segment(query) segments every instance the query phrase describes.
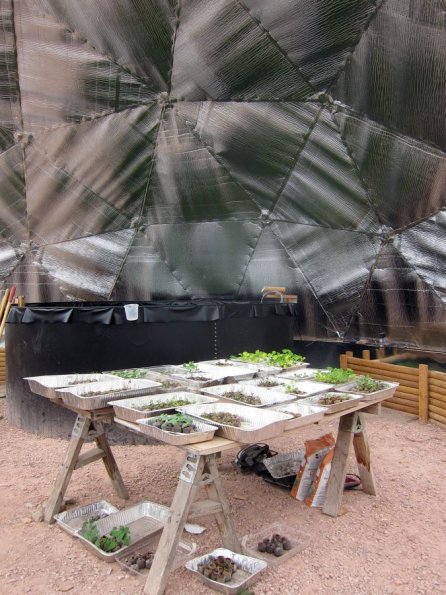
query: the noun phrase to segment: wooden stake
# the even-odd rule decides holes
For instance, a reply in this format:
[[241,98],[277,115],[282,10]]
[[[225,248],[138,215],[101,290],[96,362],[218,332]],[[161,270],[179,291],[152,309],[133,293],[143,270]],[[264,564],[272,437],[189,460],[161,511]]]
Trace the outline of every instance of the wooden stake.
[[3,296],[0,306],[0,323],[1,323],[5,309],[6,305],[8,301],[10,290],[10,288],[7,288]]
[[429,369],[426,364],[420,364],[419,367],[419,418],[421,423],[427,423],[429,415],[429,392],[428,379]]

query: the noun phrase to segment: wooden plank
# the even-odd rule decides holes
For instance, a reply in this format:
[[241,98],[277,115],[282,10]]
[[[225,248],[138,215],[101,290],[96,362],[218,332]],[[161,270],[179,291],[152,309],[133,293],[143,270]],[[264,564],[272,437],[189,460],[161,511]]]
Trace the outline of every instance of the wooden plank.
[[382,403],[383,402],[379,402],[372,405],[368,407],[363,409],[363,412],[366,413],[374,415],[381,415]]
[[446,393],[442,392],[438,392],[438,390],[431,390],[430,388],[429,393],[430,397],[433,398],[437,399],[439,401],[446,402]]
[[362,358],[365,360],[370,360],[370,350],[363,350],[362,353]]
[[74,469],[76,470],[86,465],[101,459],[105,456],[104,450],[97,448],[93,448],[88,451],[82,454],[80,454],[75,465]]
[[94,422],[96,428],[99,432],[103,431],[94,439],[99,449],[103,451],[105,456],[102,459],[103,463],[118,496],[124,499],[128,499],[129,495],[124,483],[118,467],[107,440],[103,427],[102,422]]
[[432,378],[431,378],[429,380],[429,388],[436,388],[441,390],[442,391],[446,391],[446,381],[437,380]]
[[339,427],[332,464],[324,505],[322,509],[324,514],[331,516],[337,516],[339,512],[345,481],[348,456],[353,440],[353,432],[356,422],[358,414],[354,412],[340,418]]
[[392,398],[387,400],[386,402],[394,403],[403,405],[409,407],[413,407],[414,410],[418,411],[418,404],[417,400],[405,399],[406,398],[396,397],[392,397]]
[[365,361],[361,358],[350,358],[348,361],[349,367],[356,365],[365,365],[377,370],[381,370],[386,371],[393,373],[400,373],[405,375],[417,377],[418,375],[418,369],[399,365],[386,363],[380,360],[375,360]]
[[408,407],[404,405],[399,404],[390,402],[388,401],[384,401],[382,406],[395,410],[400,411],[418,416],[418,408],[416,407]]
[[429,411],[431,414],[434,413],[439,416],[442,417],[440,416],[446,417],[446,411],[442,408],[436,407],[435,405],[431,404],[429,406]]
[[355,365],[350,368],[357,374],[368,375],[378,379],[384,380],[392,382],[399,382],[405,386],[413,388],[418,388],[418,380],[412,376],[408,376],[400,374],[393,374],[390,372],[377,370],[373,368],[366,366],[359,366]]
[[222,505],[217,501],[208,499],[194,502],[191,505],[188,517],[189,520],[201,517],[202,516],[213,515],[222,512]]
[[441,409],[444,409],[446,412],[446,402],[445,400],[430,398],[429,403]]
[[435,413],[430,413],[430,415],[431,421],[432,421],[436,424],[444,428],[446,428],[446,417],[436,415]]
[[[189,512],[195,493],[197,484],[200,482],[205,462],[205,456],[196,456],[197,461],[192,464],[189,458],[189,467],[187,467],[188,461],[188,457],[186,457],[173,499],[170,511],[170,514],[162,532],[159,543],[156,549],[154,559],[145,584],[144,591],[145,595],[163,595],[176,553],[176,548],[188,516]],[[189,480],[182,478],[185,468],[191,476]]]
[[69,445],[55,481],[52,491],[45,505],[44,520],[48,523],[54,523],[54,515],[60,511],[64,495],[71,477],[81,449],[89,430],[92,421],[85,417],[78,416],[73,429]]
[[359,413],[358,415],[362,428],[360,432],[354,434],[353,443],[355,454],[361,479],[362,487],[365,494],[376,495],[376,484],[372,466],[367,434],[365,417],[363,413]]
[[348,361],[347,354],[341,354],[340,357],[340,368],[343,369],[347,369],[348,367]]
[[446,382],[446,373],[437,371],[430,370],[429,373],[430,378],[444,382]]
[[205,490],[209,498],[216,500],[221,504],[222,511],[216,514],[216,519],[224,547],[234,552],[241,553],[241,546],[236,531],[234,522],[230,513],[230,508],[223,489],[219,475],[215,456],[211,456],[207,458],[208,468],[213,479],[213,483],[205,485]]

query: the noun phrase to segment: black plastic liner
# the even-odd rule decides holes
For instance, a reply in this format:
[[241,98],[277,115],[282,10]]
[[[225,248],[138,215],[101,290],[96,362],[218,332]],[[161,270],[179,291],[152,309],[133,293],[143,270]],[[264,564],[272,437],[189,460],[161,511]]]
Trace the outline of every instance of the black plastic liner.
[[[206,301],[196,301],[181,301],[149,302],[139,303],[139,314],[137,323],[200,322],[222,320],[230,318],[263,318],[271,316],[297,316],[297,304],[240,302]],[[12,308],[8,318],[8,324],[55,323],[77,323],[114,325],[128,324],[123,303],[105,305],[70,304],[52,303],[44,306],[31,304],[24,308]]]

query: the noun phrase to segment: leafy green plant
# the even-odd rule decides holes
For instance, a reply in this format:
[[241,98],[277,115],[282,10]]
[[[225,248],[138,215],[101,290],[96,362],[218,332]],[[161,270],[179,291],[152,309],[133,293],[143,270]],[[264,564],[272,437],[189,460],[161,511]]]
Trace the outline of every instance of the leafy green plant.
[[370,393],[378,391],[386,388],[386,384],[384,382],[376,380],[366,375],[367,376],[362,376],[357,379],[354,386],[353,390],[356,390],[360,392]]
[[289,349],[283,349],[279,352],[277,351],[265,352],[257,349],[255,352],[247,352],[245,351],[235,356],[231,356],[231,359],[236,359],[248,363],[262,363],[276,367],[287,368],[303,362],[305,361],[305,357],[301,355],[295,354]]
[[355,373],[350,369],[335,368],[329,367],[326,372],[318,370],[315,375],[313,379],[319,382],[323,382],[331,384],[342,384],[355,377]]
[[190,375],[199,371],[199,367],[198,364],[193,361],[190,361],[182,364],[182,367],[185,372]]
[[104,552],[110,553],[130,544],[131,538],[129,528],[124,526],[114,527],[109,534],[101,536],[99,534],[95,521],[89,519],[83,523],[81,531],[82,536]]
[[147,371],[143,369],[126,369],[122,370],[112,371],[111,374],[123,378],[132,379],[136,379],[143,378],[146,374]]

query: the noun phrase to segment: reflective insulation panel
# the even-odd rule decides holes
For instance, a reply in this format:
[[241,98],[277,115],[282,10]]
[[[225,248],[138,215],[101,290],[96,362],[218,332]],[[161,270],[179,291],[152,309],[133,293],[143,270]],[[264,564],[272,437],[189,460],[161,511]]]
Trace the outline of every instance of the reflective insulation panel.
[[14,286],[27,302],[74,301],[137,301],[193,298],[259,299],[264,286],[285,286],[288,293],[298,295],[297,333],[300,339],[376,340],[384,334],[394,345],[446,351],[446,257],[446,6],[442,0],[318,0],[144,0],[0,0],[0,287]]

